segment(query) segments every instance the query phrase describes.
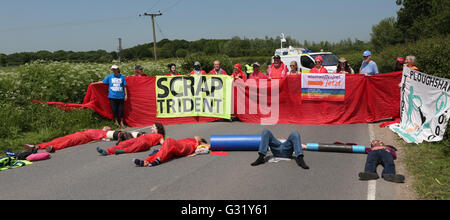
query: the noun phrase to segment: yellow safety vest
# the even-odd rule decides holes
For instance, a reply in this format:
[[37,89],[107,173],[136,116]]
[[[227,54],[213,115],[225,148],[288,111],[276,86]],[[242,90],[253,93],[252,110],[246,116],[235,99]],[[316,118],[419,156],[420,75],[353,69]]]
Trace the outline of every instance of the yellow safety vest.
[[247,64],[245,65],[246,69],[246,73],[248,74],[252,74],[254,72],[253,67],[253,66]]

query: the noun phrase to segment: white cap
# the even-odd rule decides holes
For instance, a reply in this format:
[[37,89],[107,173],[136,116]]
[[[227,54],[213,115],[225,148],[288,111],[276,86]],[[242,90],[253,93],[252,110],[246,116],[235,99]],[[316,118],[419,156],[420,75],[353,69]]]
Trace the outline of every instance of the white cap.
[[119,69],[119,66],[117,65],[113,65],[112,64],[111,69]]

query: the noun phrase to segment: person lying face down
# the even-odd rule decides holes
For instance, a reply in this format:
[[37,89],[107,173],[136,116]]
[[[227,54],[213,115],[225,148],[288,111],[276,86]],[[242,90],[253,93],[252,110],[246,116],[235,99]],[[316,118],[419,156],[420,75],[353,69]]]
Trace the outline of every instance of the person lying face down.
[[35,145],[25,144],[24,147],[29,150],[38,149],[36,150],[44,149],[49,152],[52,153],[59,150],[88,143],[93,141],[102,140],[103,138],[107,138],[108,131],[111,131],[111,127],[106,126],[101,129],[89,129],[54,139],[52,141],[39,144]]
[[165,136],[165,130],[164,126],[160,123],[156,123],[151,126],[151,134],[144,134],[141,132],[125,132],[119,136],[123,139],[117,145],[110,148],[104,149],[97,147],[97,152],[104,156],[113,154],[134,153],[143,151],[147,150],[156,145],[161,144]]
[[202,151],[205,150],[200,148],[204,148],[208,149],[210,147],[204,138],[197,136],[193,138],[182,139],[176,140],[171,138],[167,138],[167,139],[163,141],[162,146],[159,151],[155,154],[150,156],[144,160],[140,160],[135,158],[133,161],[136,165],[136,166],[145,167],[157,166],[175,157],[181,157],[188,156],[194,153],[198,149]]

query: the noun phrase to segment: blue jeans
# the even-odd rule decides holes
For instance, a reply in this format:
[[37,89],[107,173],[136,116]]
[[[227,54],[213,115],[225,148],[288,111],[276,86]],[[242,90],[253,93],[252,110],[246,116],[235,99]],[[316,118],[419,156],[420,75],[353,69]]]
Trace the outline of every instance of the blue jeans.
[[377,173],[376,172],[376,170],[377,166],[381,164],[384,168],[382,172],[382,177],[386,174],[396,174],[395,169],[395,164],[393,158],[391,154],[385,150],[374,150],[376,151],[372,151],[368,154],[366,163],[365,168],[365,172]]
[[292,157],[293,151],[296,157],[304,154],[302,148],[301,143],[301,139],[300,134],[296,131],[292,132],[286,141],[286,142],[282,143],[267,129],[262,132],[260,145],[258,152],[266,156],[269,147],[275,157],[279,157],[288,158]]

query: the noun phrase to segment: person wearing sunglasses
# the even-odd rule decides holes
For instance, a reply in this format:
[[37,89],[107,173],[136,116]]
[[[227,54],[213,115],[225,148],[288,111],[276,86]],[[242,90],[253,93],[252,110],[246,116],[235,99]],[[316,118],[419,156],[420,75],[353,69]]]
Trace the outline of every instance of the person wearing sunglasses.
[[365,75],[366,76],[374,75],[379,74],[378,68],[376,63],[372,60],[371,61],[372,56],[370,51],[365,51],[363,54],[364,61],[363,59],[363,61],[360,69],[360,73]]
[[300,74],[302,73],[301,68],[299,70],[298,65],[296,61],[292,61],[290,64],[291,71],[288,72],[287,75],[295,75]]
[[344,58],[340,58],[338,63],[337,68],[334,72],[334,73],[349,74],[354,74],[354,70],[352,69],[348,63],[348,61]]
[[315,59],[315,67],[311,69],[310,73],[328,73],[328,71],[323,65],[323,61],[324,61],[322,57],[321,56],[317,56]]

